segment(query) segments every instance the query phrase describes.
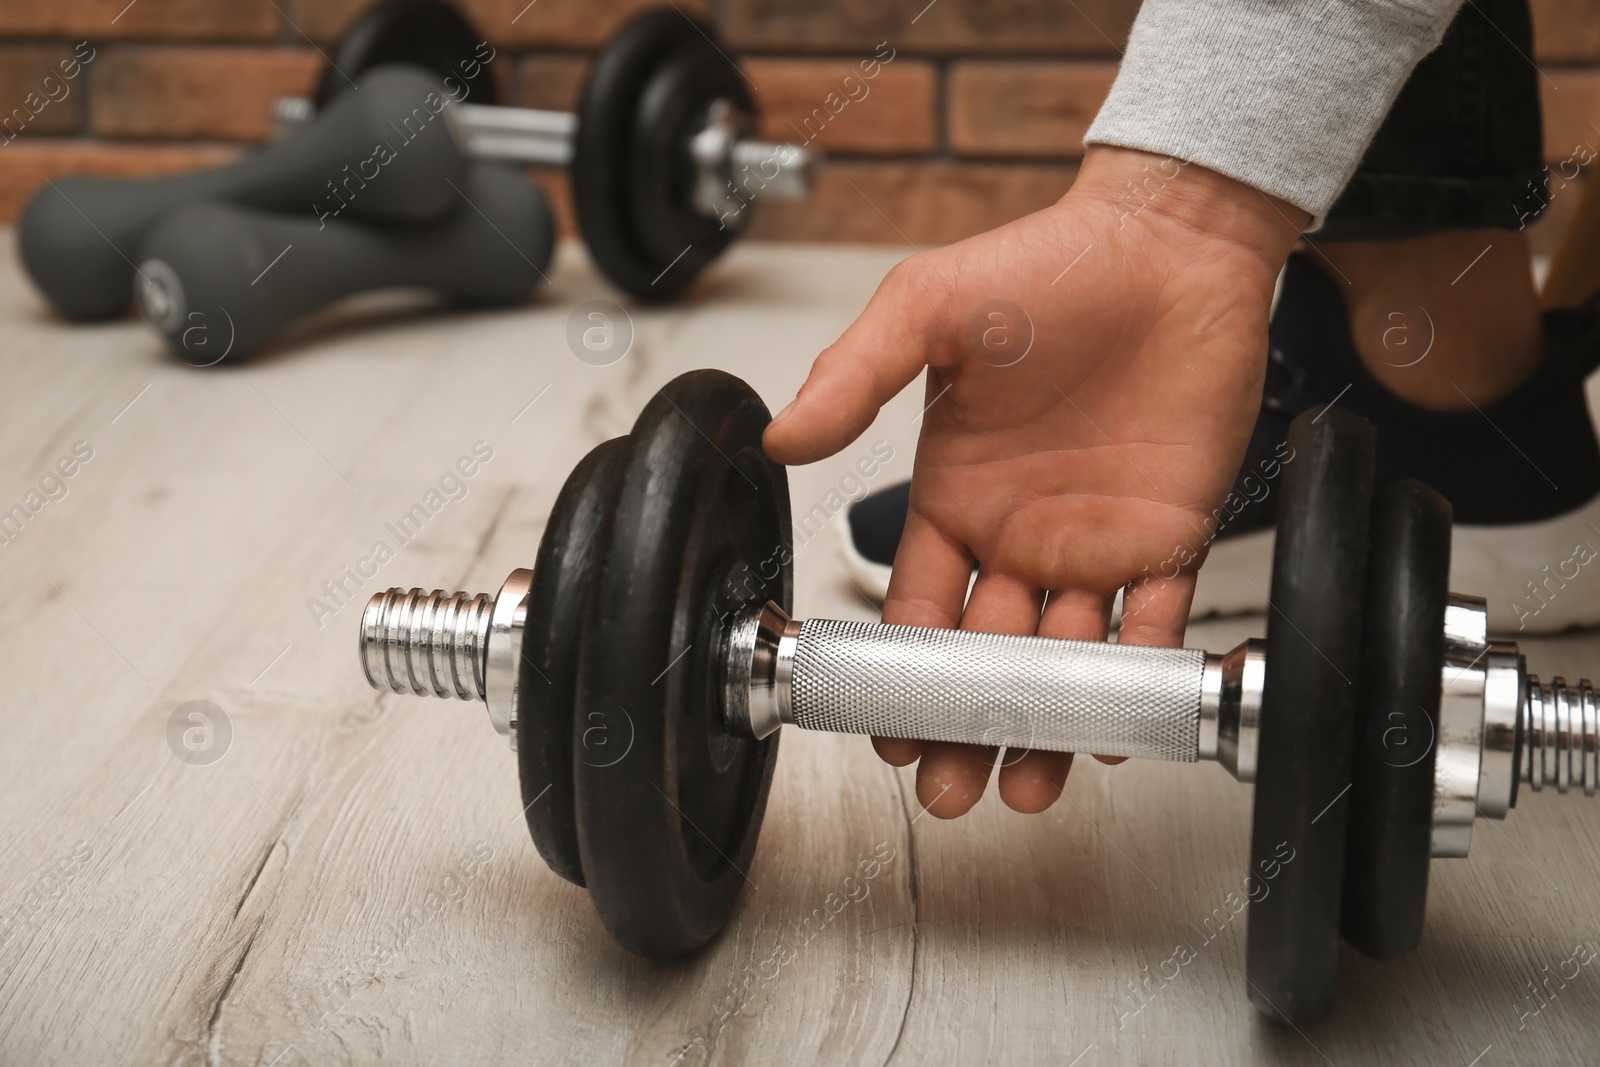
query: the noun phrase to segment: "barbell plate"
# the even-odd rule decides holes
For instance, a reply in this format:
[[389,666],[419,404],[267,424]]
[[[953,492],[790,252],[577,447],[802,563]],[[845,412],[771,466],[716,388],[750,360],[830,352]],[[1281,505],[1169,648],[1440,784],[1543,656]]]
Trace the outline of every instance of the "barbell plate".
[[1262,1012],[1300,1026],[1323,1016],[1333,1005],[1337,974],[1340,913],[1356,699],[1373,480],[1375,434],[1370,423],[1332,406],[1297,417],[1287,438],[1294,454],[1285,464],[1267,629],[1268,651],[1261,717],[1248,890],[1247,976],[1251,998]]
[[382,65],[399,63],[426,68],[443,79],[454,79],[446,85],[465,89],[465,97],[456,94],[458,102],[492,105],[499,103],[495,80],[484,55],[494,57],[493,49],[460,11],[444,0],[385,0],[369,9],[346,31],[339,46],[319,78],[313,100],[319,112],[334,98],[354,88],[363,73]]
[[702,946],[725,924],[749,873],[777,755],[777,737],[756,741],[733,737],[723,725],[724,636],[741,609],[771,599],[788,611],[792,602],[790,515],[785,471],[765,457],[760,441],[770,413],[749,386],[724,372],[705,370],[684,375],[667,384],[642,412],[627,442],[608,513],[596,542],[596,585],[580,641],[575,729],[581,730],[574,770],[578,839],[584,876],[602,923],[624,947],[653,959],[680,956]]
[[[654,77],[669,61],[686,50],[704,57],[710,30],[674,9],[644,13],[624,27],[599,55],[579,106],[579,126],[574,141],[571,181],[574,207],[591,257],[604,275],[623,290],[643,300],[660,301],[676,295],[695,275],[672,264],[672,257],[655,255],[641,238],[642,228],[653,223],[638,218],[632,194],[637,182],[670,181],[669,175],[637,174],[636,139],[641,107]],[[714,49],[708,49],[717,64],[729,62]]]
[[754,108],[739,72],[706,41],[690,41],[659,67],[646,85],[636,116],[627,194],[637,242],[661,268],[652,289],[674,294],[685,288],[706,267],[729,247],[745,221],[751,206],[736,207],[723,219],[707,217],[692,206],[697,170],[688,148],[690,139],[704,127],[713,104],[723,99],[743,114],[743,123],[753,126]]
[[1409,480],[1385,487],[1375,503],[1366,595],[1361,673],[1357,688],[1361,720],[1355,730],[1341,929],[1346,942],[1372,959],[1390,960],[1416,947],[1422,936],[1432,838],[1435,753],[1441,695],[1440,673],[1444,655],[1444,619],[1448,596],[1452,509],[1440,494],[1419,481]]
[[517,727],[519,777],[526,822],[539,853],[551,870],[576,885],[584,885],[576,825],[573,767],[580,735],[575,723],[575,691],[580,625],[593,589],[595,543],[627,440],[617,437],[596,447],[573,469],[556,500],[538,550],[526,613],[518,686]]

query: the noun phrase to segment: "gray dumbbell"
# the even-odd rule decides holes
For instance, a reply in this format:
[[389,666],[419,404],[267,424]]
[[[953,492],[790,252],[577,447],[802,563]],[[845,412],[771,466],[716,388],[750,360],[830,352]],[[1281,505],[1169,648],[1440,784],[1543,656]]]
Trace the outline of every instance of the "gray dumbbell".
[[543,277],[553,245],[553,222],[541,192],[518,169],[501,164],[473,164],[451,195],[457,205],[443,220],[424,227],[379,226],[340,219],[321,221],[309,214],[279,215],[236,206],[203,202],[174,210],[153,227],[139,247],[135,289],[141,313],[184,361],[204,366],[251,353],[292,322],[343,297],[369,290],[396,287],[429,288],[462,303],[491,306],[521,303]]
[[468,166],[440,80],[426,70],[393,65],[372,71],[361,80],[359,90],[340,95],[314,122],[228,166],[171,177],[144,179],[63,178],[46,184],[28,203],[18,224],[19,251],[26,270],[40,290],[64,316],[81,320],[105,319],[124,312],[132,295],[135,256],[146,231],[173,208],[206,200],[265,210],[298,213],[313,221],[320,215],[341,215],[406,224],[422,224],[442,217],[460,201],[456,190]]

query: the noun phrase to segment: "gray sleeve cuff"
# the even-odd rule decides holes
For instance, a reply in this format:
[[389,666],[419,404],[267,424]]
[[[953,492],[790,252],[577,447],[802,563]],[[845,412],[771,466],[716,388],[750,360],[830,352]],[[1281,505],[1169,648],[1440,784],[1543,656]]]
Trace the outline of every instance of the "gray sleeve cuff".
[[1144,150],[1197,163],[1279,197],[1312,213],[1315,230],[1353,173],[1371,139],[1415,64],[1437,45],[1462,0],[1144,0],[1113,88],[1085,137],[1085,144],[1106,144]]

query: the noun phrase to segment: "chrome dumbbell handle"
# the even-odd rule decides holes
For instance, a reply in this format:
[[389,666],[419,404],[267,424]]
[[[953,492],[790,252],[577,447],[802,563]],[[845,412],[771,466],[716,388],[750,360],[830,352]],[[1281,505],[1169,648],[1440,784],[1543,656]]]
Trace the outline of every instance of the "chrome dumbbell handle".
[[[809,192],[816,155],[806,147],[744,138],[734,126],[731,110],[714,108],[705,129],[693,139],[690,149],[699,171],[697,185],[710,188],[712,193],[696,192],[697,206],[709,211],[711,206],[702,202],[715,199],[729,182],[740,191],[751,181],[759,183],[761,196],[782,199],[800,199]],[[569,112],[461,103],[446,108],[468,154],[476,158],[564,168],[572,163],[578,116]],[[310,99],[287,96],[274,101],[272,112],[273,125],[279,136],[314,119],[315,107]]]
[[1252,780],[1263,661],[1259,644],[1247,643],[1225,657],[1191,649],[1170,649],[818,619],[793,621],[771,603],[738,619],[730,630],[730,671],[724,695],[725,716],[732,731],[761,738],[785,724],[821,731],[1188,762],[1218,758],[1243,780]]
[[[453,127],[463,140],[466,151],[474,157],[535,165],[565,166],[571,163],[573,140],[577,126],[577,117],[574,113],[462,103],[448,107]],[[313,120],[317,110],[309,98],[285,97],[273,101],[272,116],[274,130],[279,137]]]
[[[724,631],[722,718],[730,733],[764,738],[785,724],[809,730],[1180,761],[1217,760],[1241,782],[1255,781],[1267,646],[1249,640],[1226,654],[815,619],[801,622],[770,603],[738,612]],[[1587,679],[1574,685],[1527,676],[1516,645],[1490,642],[1482,598],[1452,595],[1446,615],[1438,728],[1428,747],[1434,752],[1434,856],[1466,856],[1477,818],[1505,819],[1518,784],[1594,794],[1600,785],[1600,699]],[[531,571],[518,570],[493,599],[395,588],[372,597],[362,617],[360,655],[367,680],[375,689],[483,701],[497,730],[515,742],[516,685]]]

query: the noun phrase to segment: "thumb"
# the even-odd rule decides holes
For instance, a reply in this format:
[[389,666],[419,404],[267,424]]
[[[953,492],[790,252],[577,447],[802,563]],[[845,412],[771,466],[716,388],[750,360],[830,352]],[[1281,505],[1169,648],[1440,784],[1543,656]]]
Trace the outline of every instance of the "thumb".
[[767,426],[763,440],[768,457],[785,465],[811,463],[839,452],[868,428],[881,408],[917,376],[930,359],[943,304],[929,290],[926,271],[907,260],[891,270],[863,312],[841,337],[818,356],[796,398]]

